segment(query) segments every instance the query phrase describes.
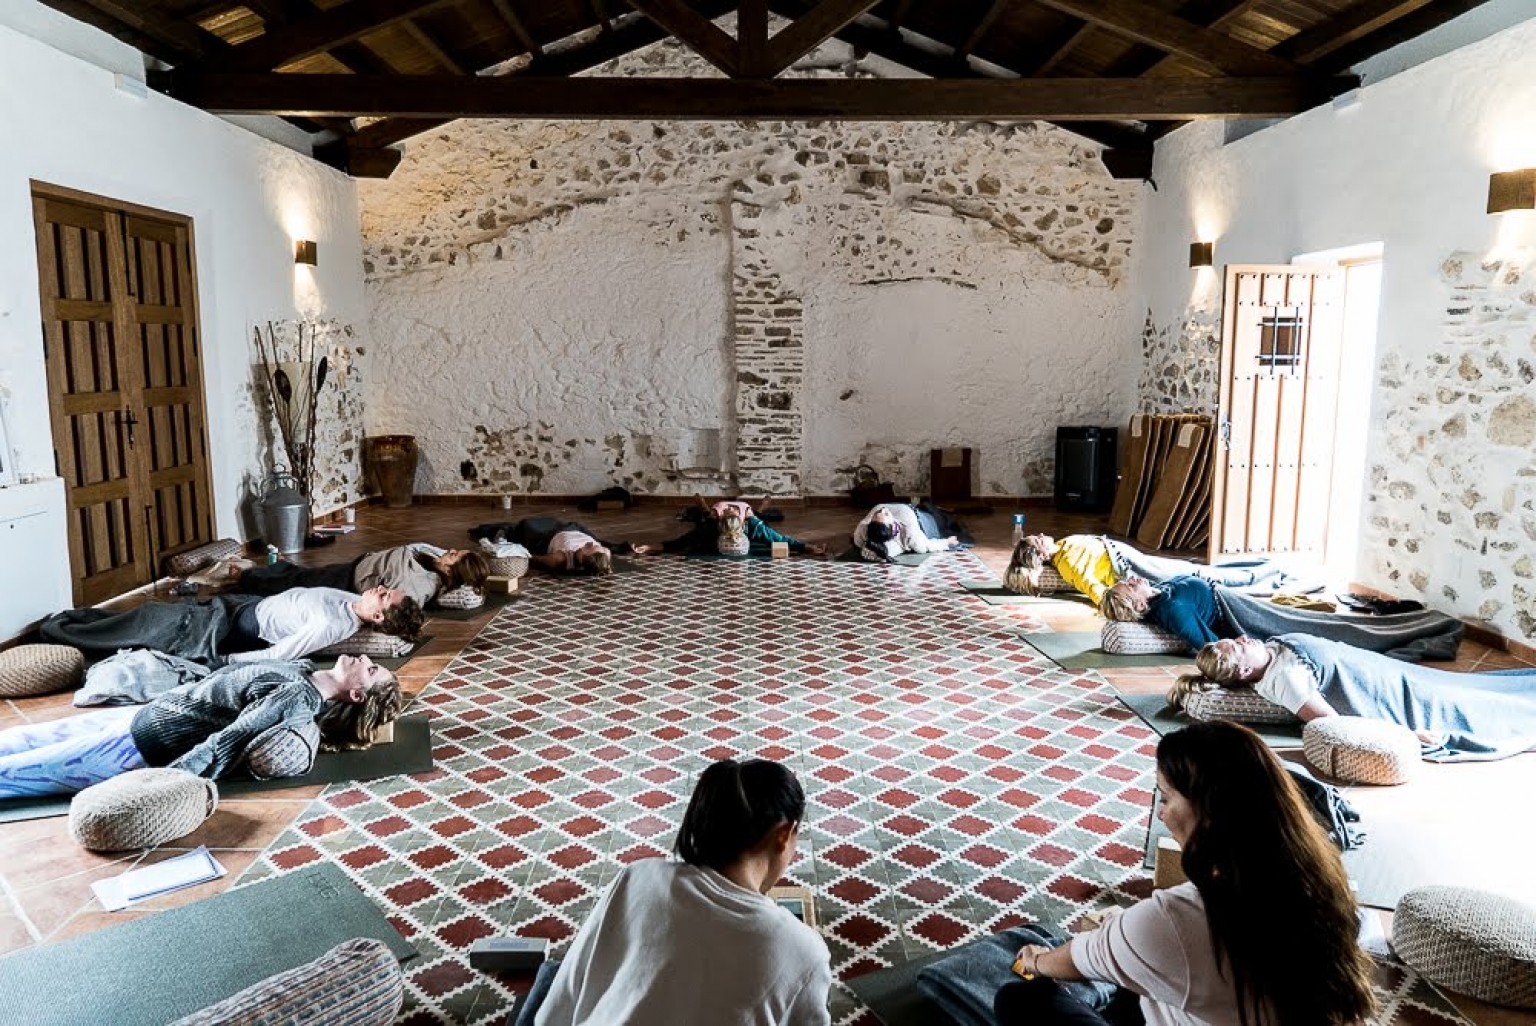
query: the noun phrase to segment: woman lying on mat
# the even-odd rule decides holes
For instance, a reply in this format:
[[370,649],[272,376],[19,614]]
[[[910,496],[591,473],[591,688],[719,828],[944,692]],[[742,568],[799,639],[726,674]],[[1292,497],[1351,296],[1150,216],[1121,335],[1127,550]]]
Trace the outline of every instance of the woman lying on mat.
[[214,670],[199,680],[163,692],[146,705],[109,708],[58,720],[20,725],[0,732],[0,799],[74,793],[118,774],[146,767],[173,767],[215,780],[242,770],[246,753],[258,740],[285,730],[301,730],[313,723],[319,725],[322,749],[369,747],[376,730],[397,718],[403,701],[395,674],[364,657],[342,656],[332,670],[312,670],[305,663],[281,662],[246,663]]
[[1324,1024],[1340,1026],[1362,1022],[1373,1010],[1372,962],[1357,944],[1357,909],[1340,859],[1289,775],[1258,735],[1236,724],[1212,721],[1176,731],[1161,739],[1155,756],[1160,797],[1157,815],[1180,845],[1187,882],[1162,891],[1114,916],[1105,925],[1056,948],[1032,945],[1021,948],[1015,968],[1025,979],[1005,986],[996,995],[998,1024],[1104,1024],[1110,1022],[1054,982],[1090,979],[1112,982],[1139,995],[1147,1024]]
[[1156,585],[1182,575],[1196,576],[1215,584],[1241,589],[1271,591],[1297,588],[1298,580],[1265,559],[1225,563],[1213,566],[1177,559],[1148,555],[1125,543],[1099,535],[1072,535],[1059,539],[1043,534],[1028,535],[1017,544],[1003,582],[1008,590],[1027,595],[1041,595],[1041,574],[1047,565],[1053,566],[1066,583],[1099,605],[1110,587],[1134,574]]
[[1195,659],[1201,674],[1181,676],[1169,695],[1170,704],[1181,706],[1189,692],[1217,685],[1229,688],[1249,687],[1266,700],[1289,710],[1305,721],[1338,714],[1388,720],[1413,730],[1425,746],[1424,758],[1433,761],[1487,761],[1536,749],[1536,668],[1470,673],[1454,672],[1413,665],[1344,644],[1303,634],[1286,634],[1264,642],[1248,637],[1217,641],[1202,648]]
[[764,557],[770,556],[772,543],[786,543],[791,554],[826,555],[826,545],[807,542],[773,530],[755,511],[749,502],[741,499],[723,500],[711,503],[698,495],[703,512],[689,511],[699,518],[690,532],[663,543],[663,551],[690,554],[709,554],[724,551],[721,545],[722,535],[739,530],[747,538],[749,555]]
[[722,760],[703,770],[685,813],[675,848],[680,860],[642,859],[624,868],[574,938],[565,961],[549,968],[554,977],[536,1017],[517,1020],[545,1026],[596,1026],[618,1022],[635,1026],[674,1026],[679,1023],[812,1025],[829,1024],[828,995],[832,980],[828,948],[818,934],[766,896],[792,861],[805,803],[800,784],[786,767],[767,760]]
[[[885,503],[874,506],[853,530],[853,543],[865,560],[876,562],[887,562],[904,553],[927,553],[948,551],[962,547],[957,524],[940,511],[930,507],[918,507],[902,503]],[[957,531],[946,535],[947,530]]]
[[611,574],[613,553],[641,555],[649,551],[648,546],[622,542],[610,542],[599,540],[582,525],[573,521],[560,521],[551,517],[533,517],[514,522],[481,525],[471,530],[471,538],[520,544],[529,550],[535,563],[551,571]]
[[212,666],[228,662],[298,659],[351,637],[366,625],[409,641],[415,639],[425,619],[419,605],[400,591],[377,586],[361,594],[329,588],[296,588],[264,598],[240,595],[219,595],[193,602],[149,602],[116,614],[92,606],[69,610],[45,619],[39,630],[44,641],[77,647],[93,659],[125,649],[148,648]]
[[1279,605],[1191,575],[1178,576],[1157,586],[1135,574],[1109,588],[1099,606],[1102,616],[1113,621],[1147,621],[1181,638],[1193,653],[1212,641],[1244,635],[1262,639],[1293,633],[1311,634],[1405,661],[1428,659],[1454,659],[1465,625],[1458,619],[1432,610],[1377,616],[1313,611]]
[[488,562],[480,553],[463,549],[445,549],[426,543],[413,543],[366,554],[352,561],[313,567],[302,567],[287,561],[252,568],[244,571],[231,590],[237,593],[270,596],[297,587],[326,587],[362,593],[377,586],[399,590],[423,607],[442,593],[466,586],[479,591],[489,573]]

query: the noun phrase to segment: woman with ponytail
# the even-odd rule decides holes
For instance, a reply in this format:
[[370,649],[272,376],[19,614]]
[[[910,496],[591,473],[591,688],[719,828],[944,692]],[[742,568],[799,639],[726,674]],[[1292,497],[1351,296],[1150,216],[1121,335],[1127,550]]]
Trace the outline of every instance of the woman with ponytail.
[[831,982],[829,951],[820,936],[766,896],[792,860],[805,803],[801,787],[789,769],[770,760],[724,760],[712,764],[700,775],[674,846],[678,860],[645,859],[625,867],[574,939],[532,1021],[539,1026],[690,1026],[821,1026],[830,1022],[827,1000]]
[[1161,796],[1157,814],[1182,847],[1182,866],[1189,882],[1159,891],[1090,933],[1080,934],[1061,947],[1025,946],[1015,967],[1026,979],[999,990],[995,1006],[1000,1024],[1107,1023],[1053,980],[1106,980],[1140,995],[1141,1012],[1150,1026],[1353,1026],[1373,1013],[1372,962],[1357,944],[1357,910],[1340,858],[1274,754],[1251,730],[1230,722],[1206,722],[1165,735],[1157,748],[1157,779]]

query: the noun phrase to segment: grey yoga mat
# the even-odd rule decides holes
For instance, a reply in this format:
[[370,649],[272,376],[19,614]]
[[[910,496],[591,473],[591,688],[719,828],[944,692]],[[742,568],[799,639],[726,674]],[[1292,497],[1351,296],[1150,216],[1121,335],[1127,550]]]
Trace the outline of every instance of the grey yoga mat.
[[1089,603],[1087,597],[1075,592],[1069,593],[1056,593],[1038,596],[1023,595],[1009,591],[998,581],[971,581],[961,582],[960,588],[991,605],[1031,605],[1046,604],[1062,601]]
[[1101,635],[1097,632],[1020,632],[1020,637],[1064,669],[1088,669],[1124,667],[1191,665],[1194,657],[1188,655],[1150,654],[1124,655],[1105,652],[1101,647]]
[[[280,789],[426,772],[433,767],[430,721],[426,715],[411,715],[396,720],[395,740],[391,743],[355,751],[321,752],[313,769],[307,775],[268,780],[228,779],[217,781],[221,799]],[[11,799],[0,801],[0,823],[68,815],[72,795],[61,795],[30,799]]]
[[922,968],[953,955],[956,951],[942,951],[895,966],[856,977],[844,982],[885,1026],[928,1026],[945,1021],[941,1013],[917,990],[917,977]]
[[236,889],[181,907],[161,911],[51,945],[29,949],[0,959],[0,1021],[11,1023],[56,1023],[63,1008],[73,1023],[111,1023],[115,1026],[161,1026],[219,1001],[267,977],[312,960],[343,941],[359,937],[380,939],[403,961],[417,954],[372,902],[335,865],[325,864]]
[[[1140,717],[1153,731],[1162,736],[1198,721],[1169,706],[1163,694],[1129,694],[1117,691],[1117,698]],[[1299,721],[1291,724],[1252,723],[1243,724],[1251,729],[1273,749],[1302,748],[1302,726]]]

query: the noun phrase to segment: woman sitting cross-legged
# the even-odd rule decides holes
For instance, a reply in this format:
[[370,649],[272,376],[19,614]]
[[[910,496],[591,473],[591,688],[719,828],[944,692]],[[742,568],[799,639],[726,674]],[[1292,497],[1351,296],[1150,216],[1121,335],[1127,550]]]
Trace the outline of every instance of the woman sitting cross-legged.
[[574,938],[541,1004],[531,1020],[520,1014],[519,1026],[531,1021],[539,1026],[677,1026],[682,1023],[721,1026],[816,1026],[829,1023],[830,955],[820,936],[766,896],[793,858],[805,802],[800,784],[786,767],[767,760],[722,760],[701,773],[680,827],[675,850],[681,861],[648,858],[625,866]]
[[270,597],[219,595],[193,602],[150,602],[116,614],[90,606],[66,611],[45,619],[39,630],[44,641],[77,647],[90,658],[104,657],[126,648],[150,649],[209,665],[229,662],[297,659],[349,638],[365,625],[410,641],[419,634],[424,618],[419,604],[398,591],[379,586],[360,594],[328,588],[295,588]]
[[480,591],[489,572],[488,562],[480,553],[463,549],[445,549],[425,543],[412,543],[366,554],[352,561],[313,567],[300,566],[286,561],[245,570],[230,590],[237,593],[266,596],[275,595],[296,587],[325,587],[362,593],[376,586],[399,590],[423,607],[442,593],[464,586]]
[[874,506],[853,530],[853,543],[864,559],[877,562],[887,562],[904,553],[926,553],[947,551],[963,547],[958,533],[946,535],[940,533],[947,527],[959,529],[946,515],[942,525],[933,512],[903,503],[885,503]]
[[1180,576],[1195,576],[1213,584],[1240,589],[1271,592],[1284,589],[1315,590],[1315,585],[1302,586],[1299,580],[1265,558],[1210,565],[1146,554],[1125,543],[1100,535],[1072,535],[1057,539],[1047,534],[1028,535],[1017,543],[1003,583],[1008,590],[1027,595],[1040,595],[1041,572],[1049,564],[1069,585],[1098,605],[1110,587],[1134,575],[1157,585]]
[[1405,661],[1455,658],[1465,626],[1459,619],[1431,610],[1377,616],[1345,613],[1329,613],[1285,607],[1191,575],[1177,576],[1157,586],[1135,574],[1109,588],[1099,606],[1100,613],[1110,621],[1146,621],[1181,638],[1193,654],[1212,641],[1244,635],[1264,639],[1290,633],[1309,633]]
[[533,561],[546,569],[559,572],[612,573],[612,555],[641,555],[649,551],[649,546],[623,542],[609,542],[598,539],[579,523],[572,521],[561,521],[551,517],[533,517],[514,522],[485,524],[470,530],[471,538],[520,544],[529,550]]
[[1029,977],[1002,987],[995,998],[999,1026],[1108,1023],[1055,981],[1092,979],[1112,982],[1139,995],[1145,1022],[1154,1026],[1291,1026],[1354,1026],[1373,1012],[1372,962],[1357,944],[1357,908],[1340,858],[1289,775],[1265,743],[1246,727],[1215,721],[1177,730],[1160,740],[1155,757],[1161,798],[1157,814],[1180,845],[1187,882],[1162,891],[1114,916],[1100,929],[1077,935],[1061,947],[1025,946],[1015,968]]
[[1195,659],[1201,674],[1181,677],[1169,694],[1170,704],[1181,705],[1188,693],[1218,685],[1229,688],[1250,687],[1264,699],[1289,710],[1305,721],[1337,714],[1388,720],[1415,731],[1424,747],[1424,758],[1431,761],[1487,761],[1536,749],[1536,668],[1464,673],[1413,665],[1334,641],[1302,634],[1285,634],[1265,642],[1248,637],[1217,641],[1202,648]]
[[699,555],[726,551],[721,537],[738,531],[746,538],[748,556],[769,557],[774,542],[786,544],[790,554],[820,556],[826,555],[826,546],[818,543],[807,543],[797,538],[778,532],[758,516],[749,502],[739,499],[709,503],[699,495],[698,500],[703,510],[688,511],[698,518],[690,532],[663,543],[663,551]]
[[269,732],[318,724],[323,748],[367,748],[378,728],[395,720],[403,704],[395,674],[363,657],[342,656],[332,670],[314,670],[302,662],[259,662],[228,666],[160,694],[147,705],[110,708],[61,719],[17,726],[0,732],[0,799],[74,793],[121,773],[147,767],[175,767],[213,780],[241,771],[248,748]]

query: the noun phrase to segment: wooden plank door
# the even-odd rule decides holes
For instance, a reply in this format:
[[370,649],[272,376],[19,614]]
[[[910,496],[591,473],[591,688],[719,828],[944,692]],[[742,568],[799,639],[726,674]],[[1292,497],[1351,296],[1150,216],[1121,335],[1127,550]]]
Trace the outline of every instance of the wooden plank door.
[[1326,538],[1334,429],[1339,398],[1338,383],[1342,352],[1342,276],[1332,269],[1291,266],[1235,265],[1226,268],[1218,417],[1218,443],[1212,499],[1209,555],[1212,562],[1240,555],[1293,553],[1320,563]]
[[57,470],[64,482],[75,603],[88,605],[130,590],[155,579],[155,563],[166,555],[212,539],[212,524],[189,222],[175,216],[112,206],[111,202],[35,184],[34,207],[50,415]]

